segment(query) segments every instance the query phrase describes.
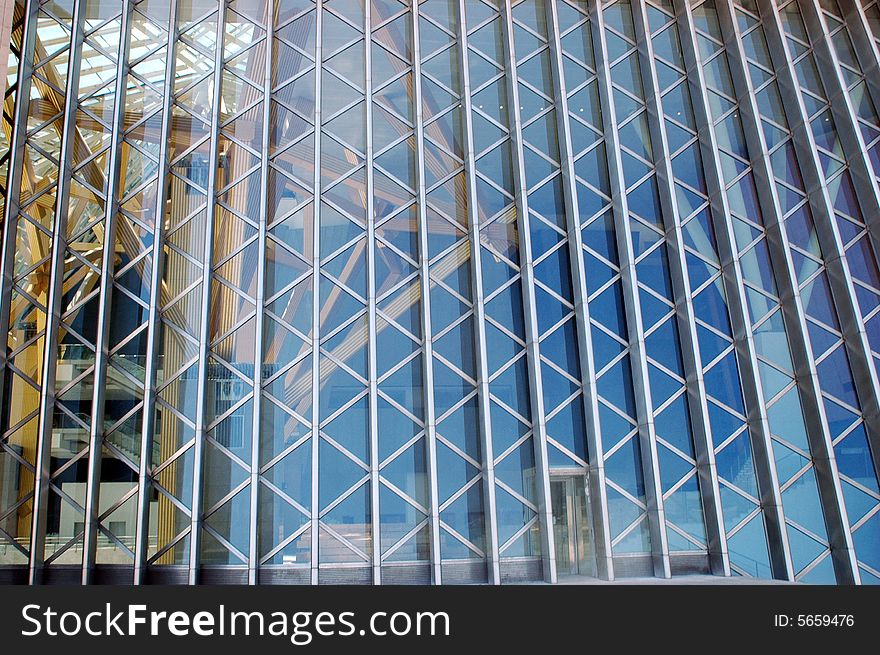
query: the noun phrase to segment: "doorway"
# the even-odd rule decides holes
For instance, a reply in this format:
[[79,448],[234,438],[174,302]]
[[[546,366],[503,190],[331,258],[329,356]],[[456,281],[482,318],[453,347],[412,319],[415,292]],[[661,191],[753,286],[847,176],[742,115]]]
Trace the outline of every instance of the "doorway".
[[551,477],[551,498],[557,569],[558,576],[573,575],[596,576],[593,542],[592,520],[588,498],[586,475],[578,475],[555,475]]

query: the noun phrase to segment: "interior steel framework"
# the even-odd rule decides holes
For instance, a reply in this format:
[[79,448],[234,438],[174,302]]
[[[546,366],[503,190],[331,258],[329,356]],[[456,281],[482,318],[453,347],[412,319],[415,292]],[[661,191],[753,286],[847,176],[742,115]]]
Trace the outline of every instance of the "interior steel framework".
[[0,581],[40,583],[503,583],[579,574],[607,579],[699,573],[836,584],[880,584],[880,6],[877,0],[5,0],[9,66],[0,133],[2,217],[0,399]]

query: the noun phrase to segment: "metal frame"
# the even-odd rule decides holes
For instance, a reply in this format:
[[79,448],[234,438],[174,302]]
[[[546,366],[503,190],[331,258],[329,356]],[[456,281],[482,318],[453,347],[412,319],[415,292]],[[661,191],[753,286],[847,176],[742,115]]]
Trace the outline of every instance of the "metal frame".
[[29,569],[29,582],[34,585],[42,581],[45,553],[46,525],[55,401],[56,392],[55,383],[58,354],[58,334],[60,327],[60,309],[66,245],[69,189],[72,176],[72,163],[73,135],[75,124],[74,116],[77,103],[83,39],[83,20],[81,14],[83,0],[77,0],[74,5],[71,22],[72,30],[68,63],[66,92],[55,209],[53,221],[52,256],[50,272],[50,284],[47,302],[47,325],[44,339],[43,370],[44,375],[40,398],[39,440],[36,459],[37,467],[34,488],[34,519],[32,529]]
[[[711,114],[704,94],[692,93],[692,100],[698,98],[693,107],[698,130],[708,189],[713,223],[718,240],[724,285],[728,300],[728,310],[734,338],[748,420],[750,437],[760,473],[758,482],[765,514],[770,513],[766,523],[773,531],[767,536],[772,549],[777,548],[776,554],[771,553],[771,560],[785,560],[786,538],[773,528],[784,526],[784,519],[777,516],[781,508],[781,500],[774,496],[771,478],[775,469],[768,461],[765,454],[770,448],[770,435],[762,384],[756,366],[756,352],[744,289],[743,276],[738,258],[738,252],[731,222]],[[698,63],[697,47],[693,39],[693,19],[689,7],[678,7],[683,56],[686,62],[692,91],[705,88],[702,71]],[[687,20],[687,38],[682,20]],[[725,42],[725,49],[731,46]]]
[[[487,545],[488,582],[496,585],[501,583],[496,503],[495,496],[494,452],[489,404],[489,375],[486,346],[484,296],[482,280],[481,251],[478,213],[474,202],[468,201],[469,221],[469,241],[471,250],[472,294],[478,387],[478,399],[480,414],[480,430],[483,477],[485,538]],[[471,106],[472,92],[470,81],[467,16],[466,12],[467,0],[459,0],[460,51],[459,56],[462,84],[462,99],[464,118],[466,147],[465,152],[465,169],[469,199],[476,198],[476,169]]]
[[590,335],[590,320],[586,274],[582,252],[582,240],[572,147],[572,140],[568,110],[568,95],[565,77],[557,5],[553,2],[547,2],[548,21],[551,29],[550,48],[553,66],[555,98],[557,109],[558,132],[561,144],[561,161],[567,230],[571,263],[580,361],[584,399],[587,449],[589,454],[588,496],[592,509],[595,555],[599,577],[606,580],[614,580],[614,571],[608,510],[603,447],[599,434],[600,426],[592,342]]
[[[168,144],[172,122],[171,111],[173,104],[173,89],[166,85],[162,113],[162,135],[159,162],[159,191],[156,202],[156,218],[154,226],[150,291],[150,305],[154,310],[154,315],[148,326],[146,351],[144,407],[141,429],[141,440],[134,575],[133,584],[138,585],[145,583],[148,549],[149,517],[149,505],[148,494],[151,469],[154,431],[155,427],[156,369],[160,336],[158,318],[155,314],[161,294],[164,244],[165,186],[164,182],[169,166]],[[178,39],[177,14],[178,0],[171,0],[164,80],[169,81],[175,73],[176,45]]]
[[[878,397],[877,376],[871,363],[870,352],[860,314],[855,304],[855,292],[842,254],[844,250],[834,219],[834,214],[817,154],[815,140],[804,119],[806,115],[796,76],[792,72],[793,66],[784,46],[785,37],[776,13],[770,5],[762,1],[761,5],[770,53],[773,58],[795,149],[806,189],[821,249],[826,254],[825,261],[834,302],[842,328],[843,338],[856,381],[865,380],[874,388],[867,392],[861,388],[858,393],[869,435],[873,433],[872,418],[878,415]],[[816,467],[817,478],[838,578],[843,583],[852,584],[860,580],[831,438],[827,430],[807,430]],[[805,353],[809,358],[805,365],[813,372],[815,366],[804,323]],[[839,90],[843,103],[831,102],[832,112],[838,106],[843,112],[848,104],[846,94]],[[819,74],[827,90],[828,73],[820,62]],[[827,424],[821,402],[816,400],[823,425]],[[779,228],[785,247],[789,247],[784,230]],[[809,31],[811,21],[805,20]],[[798,304],[797,308],[802,314],[803,308]]]
[[[423,157],[417,163],[419,252],[420,256],[420,273],[421,319],[424,360],[423,368],[425,404],[425,433],[429,487],[431,578],[433,584],[442,584],[442,575],[440,541],[439,497],[436,446],[436,416],[434,398],[433,351],[433,334],[431,320],[429,252],[426,205],[425,167]],[[415,106],[415,120],[416,152],[424,153],[424,130],[419,8],[420,0],[412,0],[410,7],[411,11],[413,36],[413,102]]]
[[104,219],[105,230],[102,258],[99,303],[103,310],[98,319],[96,351],[93,376],[94,382],[89,442],[88,477],[86,492],[82,584],[89,584],[93,576],[96,556],[99,515],[99,489],[101,476],[102,447],[104,436],[104,415],[109,359],[109,331],[112,308],[114,275],[113,271],[116,254],[116,217],[119,205],[119,197],[117,190],[121,165],[119,159],[122,136],[128,72],[128,57],[130,41],[129,22],[132,7],[131,0],[123,1],[118,61],[119,72],[116,81],[114,100],[115,104],[112,131],[106,209]]
[[[16,98],[9,152],[9,164],[7,169],[6,194],[2,219],[2,250],[0,254],[0,334],[5,341],[0,351],[0,399],[7,395],[6,382],[9,350],[8,344],[18,222],[20,207],[20,191],[24,166],[12,164],[17,161],[23,161],[27,138],[32,76],[34,66],[37,18],[39,9],[38,3],[34,2],[26,6],[23,22],[21,45],[16,80]],[[7,431],[8,414],[0,411],[0,436]],[[29,557],[33,550],[31,545]],[[33,475],[38,474],[38,468]]]
[[373,584],[381,584],[380,489],[381,491],[378,433],[378,399],[376,337],[377,333],[376,314],[376,277],[375,256],[376,245],[375,232],[373,159],[374,155],[373,134],[373,115],[372,46],[373,6],[371,2],[365,4],[365,22],[364,26],[365,50],[365,61],[366,173],[367,276],[368,326],[369,343],[368,348],[368,393],[370,437],[370,462],[371,532],[372,538],[371,551]]
[[315,409],[319,407],[320,379],[320,318],[319,295],[320,265],[320,226],[321,204],[318,199],[321,189],[321,160],[322,114],[320,99],[322,95],[323,17],[323,0],[316,0],[316,52],[315,56],[316,112],[314,121],[315,137],[315,164],[314,179],[315,191],[312,263],[313,267],[312,274],[312,399],[311,454],[311,533],[310,581],[313,585],[319,582],[319,540],[320,528],[319,519],[320,509],[318,484],[319,474],[320,412]]
[[200,312],[202,320],[198,360],[199,375],[197,388],[192,499],[192,509],[188,577],[189,585],[197,584],[199,580],[201,556],[202,505],[204,465],[204,447],[207,430],[207,373],[211,334],[211,278],[214,244],[214,226],[216,214],[217,177],[219,172],[219,145],[221,90],[223,75],[223,57],[227,0],[218,0],[218,15],[213,78],[214,98],[211,115],[209,168],[208,172],[205,247],[202,271],[201,307]]
[[[860,584],[872,570],[858,559],[853,534],[864,521],[851,526],[817,365],[824,355],[815,350],[776,179],[778,174],[767,151],[758,92],[748,64],[734,0],[712,0],[718,12],[723,58],[729,66],[793,367],[794,386],[801,401],[831,558],[837,582]],[[382,584],[377,291],[377,249],[384,238],[373,213],[382,208],[382,184],[374,171],[374,100],[385,88],[373,78],[373,64],[382,56],[372,30],[386,26],[383,12],[371,3],[363,4],[366,251],[367,384],[360,391],[369,407],[369,470],[360,484],[369,484],[369,561],[358,565],[320,563],[322,59],[335,45],[325,34],[324,0],[316,0],[313,226],[310,259],[313,302],[309,318],[311,329],[311,514],[301,530],[311,529],[311,558],[308,580],[318,584],[320,572],[364,577],[368,565],[372,584]],[[769,416],[777,398],[766,399],[744,278],[750,271],[740,259],[731,204],[690,0],[672,0],[673,28],[681,43],[683,84],[688,86],[697,133],[696,143],[703,161],[708,213],[715,235],[773,577],[792,581],[796,576]],[[644,88],[638,111],[643,113],[654,150],[651,164],[658,186],[708,549],[692,553],[706,558],[713,575],[728,576],[739,572],[731,563],[702,353],[649,12],[644,3],[631,0],[635,46],[627,44],[626,52],[638,58]],[[869,338],[870,313],[860,311],[857,289],[778,6],[786,0],[756,0],[790,140],[813,218],[842,342],[850,367],[876,474],[880,478],[880,378]],[[589,2],[589,20],[578,28],[591,31],[646,499],[640,515],[652,539],[650,556],[654,576],[669,578],[675,572],[675,557],[670,557],[641,298],[604,12],[615,0]],[[576,115],[569,114],[564,24],[572,10],[563,0],[535,3],[545,19],[588,454],[589,497],[598,576],[611,581],[626,571],[625,556],[614,557],[578,182]],[[73,169],[77,145],[77,109],[86,29],[84,0],[75,0],[63,111],[55,121],[61,128],[56,203],[51,217],[51,254],[46,253],[49,282],[39,405],[32,411],[39,420],[27,571],[30,583],[42,583],[52,470],[51,467],[60,336],[66,331],[61,317],[66,254],[77,245],[67,241]],[[550,485],[548,439],[523,127],[530,122],[520,111],[517,1],[495,5],[500,29],[504,103],[509,107],[509,134],[520,265],[525,351],[517,351],[530,375],[531,439],[536,465],[536,517],[541,536],[541,577],[547,582],[557,581]],[[120,3],[122,39],[119,42],[112,124],[109,128],[107,201],[103,211],[104,236],[100,250],[99,306],[87,460],[82,567],[68,567],[49,559],[53,573],[74,568],[82,584],[94,582],[101,567],[96,562],[100,523],[102,450],[108,430],[103,425],[110,393],[114,274],[124,177],[124,144],[133,0]],[[403,130],[416,143],[416,187],[413,196],[417,216],[417,272],[411,273],[418,294],[421,342],[429,561],[401,563],[422,575],[427,564],[433,585],[457,574],[443,574],[437,408],[441,396],[435,398],[435,340],[431,305],[431,232],[426,177],[431,173],[423,153],[433,137],[424,124],[434,90],[423,74],[422,14],[427,14],[419,0],[403,2],[394,15],[409,16],[412,39],[411,62],[405,62],[412,84],[404,101],[413,111],[414,125]],[[517,557],[500,560],[472,76],[478,73],[472,44],[479,29],[469,29],[467,14],[483,7],[464,0],[451,4],[459,14],[454,46],[461,83],[463,174],[469,224],[466,237],[459,237],[469,249],[487,579],[492,585],[519,574]],[[136,585],[173,568],[148,562],[153,441],[157,428],[166,214],[173,199],[168,194],[177,96],[173,86],[181,32],[177,0],[171,1],[164,66],[169,85],[151,115],[159,123],[158,186],[151,243],[143,261],[152,263],[149,279],[149,321],[144,331],[147,340],[140,431],[133,578]],[[853,42],[870,99],[880,101],[880,44],[857,0],[841,0],[843,27],[833,27],[819,0],[797,0],[875,257],[880,253],[880,183],[861,131],[851,83],[833,37],[837,29],[846,29]],[[227,0],[217,0],[216,42],[211,71],[205,61],[204,84],[213,83],[214,101],[210,113],[205,243],[197,303],[199,317],[195,437],[186,443],[194,456],[188,566],[177,568],[191,585],[200,581],[206,475],[212,475],[204,463],[210,426],[207,392],[211,361],[212,316],[216,303],[211,287],[215,267],[214,244],[224,183],[220,167],[221,89],[224,80]],[[260,184],[253,353],[248,552],[245,575],[241,564],[224,566],[230,576],[242,574],[249,585],[260,582],[260,431],[262,429],[264,326],[269,264],[264,255],[269,242],[274,44],[285,37],[274,25],[280,0],[267,0],[265,34],[256,46],[267,53],[258,76],[262,76],[260,120],[263,124],[260,158],[255,158]],[[40,0],[26,0],[0,259],[0,333],[9,333],[30,112],[40,115],[31,101]],[[14,366],[13,351],[8,346],[0,351],[0,399]]]
[[[729,26],[729,41],[725,39],[729,64],[740,107],[745,138],[751,157],[760,208],[772,223],[766,228],[768,245],[775,246],[779,255],[779,227],[776,218],[781,214],[772,181],[773,177],[760,128],[760,120],[753,89],[746,68],[745,55],[736,25],[735,12],[731,0],[719,0],[719,12],[723,27]],[[775,462],[768,428],[763,450],[758,451],[757,472],[766,516],[772,566],[774,577],[793,580],[794,574]],[[799,313],[795,311],[792,304],[796,299],[796,286],[790,260],[784,252],[781,260],[784,264],[783,274],[776,274],[776,284],[780,288],[779,300],[783,310],[790,347],[799,347],[802,354],[806,351],[803,333],[796,334],[797,342],[791,343],[792,322],[799,326]],[[818,395],[814,379],[811,387],[812,409],[819,411]],[[803,396],[804,384],[810,384],[809,379],[798,385]],[[776,221],[774,236],[770,235]]]
[[533,261],[529,223],[528,195],[526,181],[522,139],[522,128],[516,59],[513,35],[512,5],[509,1],[502,12],[502,30],[504,41],[508,104],[512,109],[512,120],[510,137],[513,147],[515,198],[519,239],[520,271],[522,283],[527,363],[530,376],[529,392],[531,408],[533,442],[537,472],[536,486],[542,546],[542,560],[545,582],[555,583],[557,579],[550,488],[545,415],[542,391],[539,335],[534,287]]
[[[265,288],[266,257],[259,256],[257,266],[255,334],[254,352],[253,401],[250,485],[250,524],[248,563],[248,583],[252,585],[257,583],[260,558],[259,549],[260,441],[259,437],[262,417],[262,376]],[[270,132],[272,77],[273,47],[276,0],[267,0],[266,17],[266,32],[263,45],[265,57],[262,117],[265,128],[262,135],[260,205],[258,247],[260,253],[264,253],[266,248],[268,201],[268,163],[270,147]]]
[[719,495],[719,485],[715,465],[703,374],[703,365],[697,337],[688,271],[685,259],[681,222],[675,196],[670,150],[663,124],[664,115],[654,61],[654,53],[650,29],[644,3],[637,3],[641,10],[633,12],[635,28],[643,80],[647,77],[647,116],[654,153],[655,165],[666,232],[666,247],[669,254],[669,266],[681,342],[693,442],[700,492],[703,508],[710,566],[715,574],[730,576],[730,567]]
[[641,458],[651,540],[651,554],[655,577],[671,578],[671,570],[662,493],[660,488],[655,435],[653,423],[653,409],[648,382],[648,373],[632,243],[629,234],[627,202],[622,164],[617,133],[617,123],[611,85],[611,75],[608,61],[602,2],[598,0],[591,10],[590,21],[593,32],[592,37],[595,59],[597,63],[600,99],[604,129],[609,145],[608,167],[612,191],[612,201],[621,279],[623,289],[627,329],[630,338],[631,364],[637,416]]

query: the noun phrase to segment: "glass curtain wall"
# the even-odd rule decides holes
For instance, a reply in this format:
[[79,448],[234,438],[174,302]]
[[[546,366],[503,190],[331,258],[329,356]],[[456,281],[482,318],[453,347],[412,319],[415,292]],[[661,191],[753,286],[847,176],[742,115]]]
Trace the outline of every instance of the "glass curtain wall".
[[880,195],[880,7],[874,0],[18,0],[14,3],[0,135],[0,330],[7,338],[0,360],[0,580],[40,582],[423,583],[557,581],[557,566],[551,477],[580,483],[596,575],[605,579],[697,573],[831,583],[880,583],[880,274],[877,260]]

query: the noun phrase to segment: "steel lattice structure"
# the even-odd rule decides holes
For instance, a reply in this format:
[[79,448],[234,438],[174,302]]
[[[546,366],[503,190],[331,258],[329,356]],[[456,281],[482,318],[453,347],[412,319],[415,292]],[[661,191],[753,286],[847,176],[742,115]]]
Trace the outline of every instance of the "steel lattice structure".
[[[880,583],[880,268],[880,1],[847,0],[15,0],[0,146],[3,213],[0,330],[8,336],[0,367],[0,579],[39,582],[435,583],[549,581],[574,570],[606,579],[703,573],[839,584]],[[577,544],[581,569],[567,561],[561,542]]]

